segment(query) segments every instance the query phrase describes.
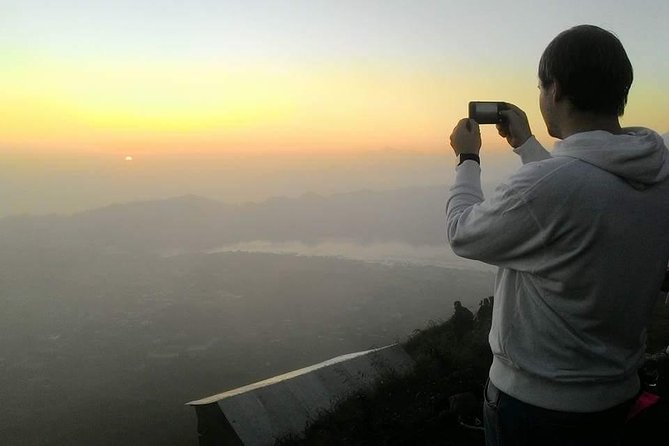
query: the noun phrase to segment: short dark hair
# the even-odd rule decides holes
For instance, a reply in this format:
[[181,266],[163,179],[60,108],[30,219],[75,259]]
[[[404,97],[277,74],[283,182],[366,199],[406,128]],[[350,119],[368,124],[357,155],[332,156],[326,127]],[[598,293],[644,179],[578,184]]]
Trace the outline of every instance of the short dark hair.
[[562,32],[553,39],[544,51],[539,62],[538,76],[541,84],[545,87],[557,82],[563,96],[567,97],[576,109],[601,114],[622,116],[627,102],[627,96],[633,80],[633,71],[631,63],[620,40],[612,33],[594,25],[579,25]]

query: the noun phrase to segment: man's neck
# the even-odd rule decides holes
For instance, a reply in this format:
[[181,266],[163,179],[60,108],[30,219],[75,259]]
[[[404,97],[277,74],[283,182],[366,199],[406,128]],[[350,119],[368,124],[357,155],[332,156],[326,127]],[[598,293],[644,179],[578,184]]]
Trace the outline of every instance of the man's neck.
[[619,134],[623,133],[617,116],[605,116],[588,113],[583,113],[577,112],[572,114],[562,122],[561,129],[561,140],[577,133],[599,130],[605,131],[614,134]]

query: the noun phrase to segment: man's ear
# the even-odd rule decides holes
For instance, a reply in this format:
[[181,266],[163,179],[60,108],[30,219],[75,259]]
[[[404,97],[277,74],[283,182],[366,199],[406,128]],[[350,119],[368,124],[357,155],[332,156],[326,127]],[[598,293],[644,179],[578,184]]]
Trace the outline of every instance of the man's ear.
[[560,84],[556,81],[554,81],[552,85],[553,90],[552,91],[553,100],[555,103],[560,102],[563,98],[562,88],[561,88]]

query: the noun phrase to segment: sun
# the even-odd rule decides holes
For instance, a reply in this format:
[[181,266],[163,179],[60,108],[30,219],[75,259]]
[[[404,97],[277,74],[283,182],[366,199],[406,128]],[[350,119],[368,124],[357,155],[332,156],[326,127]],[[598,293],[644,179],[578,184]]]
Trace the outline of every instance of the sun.
[[125,156],[125,161],[130,162],[128,161],[133,161],[133,157],[128,155],[129,156]]

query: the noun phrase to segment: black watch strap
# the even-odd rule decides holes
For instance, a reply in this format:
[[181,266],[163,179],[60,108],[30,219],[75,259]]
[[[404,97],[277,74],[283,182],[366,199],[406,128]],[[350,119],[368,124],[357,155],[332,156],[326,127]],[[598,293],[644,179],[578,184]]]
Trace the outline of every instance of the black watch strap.
[[459,161],[458,165],[460,165],[466,160],[473,160],[477,162],[480,166],[480,157],[478,154],[470,153],[461,153],[459,156]]

